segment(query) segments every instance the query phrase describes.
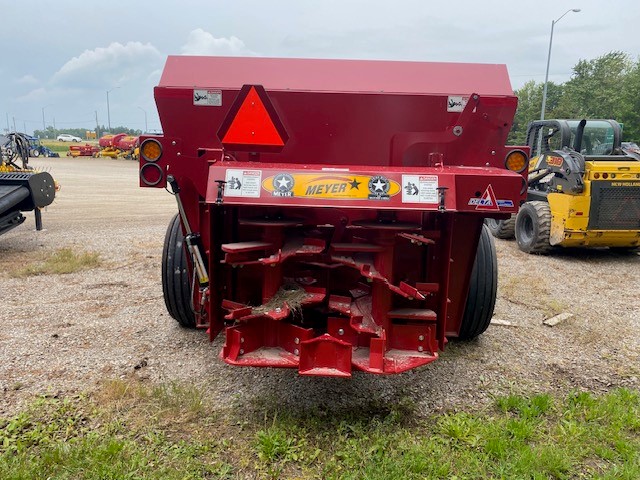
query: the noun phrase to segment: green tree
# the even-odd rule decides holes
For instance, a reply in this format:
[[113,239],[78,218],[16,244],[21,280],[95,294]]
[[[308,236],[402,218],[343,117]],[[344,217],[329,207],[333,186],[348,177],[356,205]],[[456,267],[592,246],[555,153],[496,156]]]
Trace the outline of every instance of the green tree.
[[640,142],[640,59],[633,64],[633,66],[624,79],[622,87],[622,104],[619,118],[622,123],[624,123],[623,138],[625,140]]
[[[545,118],[590,119],[602,118],[616,120],[624,125],[623,139],[640,141],[640,60],[633,62],[627,53],[614,51],[591,60],[581,60],[574,66],[571,79],[562,85],[549,82],[548,86]],[[530,122],[540,118],[543,84],[530,81],[515,92],[519,99],[518,108],[508,140],[510,144],[524,144],[527,126]]]
[[[518,108],[514,120],[513,126],[508,139],[508,143],[512,144],[523,145],[526,140],[526,132],[528,124],[532,121],[539,119],[541,114],[542,98],[544,83],[537,83],[531,80],[514,92],[518,98]],[[554,118],[563,94],[564,87],[549,81],[547,89],[547,98],[545,118]]]
[[592,60],[580,60],[573,69],[572,79],[565,83],[564,94],[560,103],[561,110],[566,113],[568,118],[603,118],[621,120],[620,116],[624,108],[624,100],[623,87],[625,78],[631,71],[633,64],[626,52],[614,51]]

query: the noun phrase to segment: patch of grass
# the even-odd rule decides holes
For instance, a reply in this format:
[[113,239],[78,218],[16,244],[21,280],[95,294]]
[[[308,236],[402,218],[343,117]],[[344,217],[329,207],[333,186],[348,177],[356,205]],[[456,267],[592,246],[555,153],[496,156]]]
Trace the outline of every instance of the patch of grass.
[[564,302],[554,298],[552,298],[543,303],[543,307],[547,316],[551,317],[552,316],[558,315],[562,313],[567,312],[567,304]]
[[74,402],[51,399],[40,399],[26,410],[10,419],[0,421],[0,478],[7,479],[13,478],[100,479],[106,478],[155,479],[178,479],[227,478],[232,472],[231,466],[218,457],[216,442],[205,439],[191,439],[187,441],[170,437],[150,424],[144,430],[132,430],[124,419],[105,421],[105,417],[90,404],[84,401]]
[[41,142],[42,145],[47,147],[55,152],[61,153],[65,153],[69,151],[69,145],[83,145],[87,143],[94,145],[98,144],[96,140],[84,140],[80,143],[68,142],[61,142],[54,139],[42,139]]
[[9,272],[10,277],[21,278],[38,275],[57,274],[67,274],[79,271],[98,267],[101,263],[100,257],[98,253],[92,252],[77,251],[71,248],[63,248],[54,252],[42,261],[32,263],[24,267],[15,269]]
[[640,393],[622,388],[598,397],[586,392],[571,392],[565,399],[542,395],[497,397],[493,406],[479,412],[455,412],[419,419],[405,403],[376,407],[364,405],[362,410],[326,412],[285,407],[281,403],[269,406],[260,413],[235,407],[211,413],[205,392],[185,384],[149,385],[129,380],[107,381],[96,395],[75,400],[41,399],[15,417],[0,421],[0,478],[324,478],[328,479],[519,478],[640,478]]

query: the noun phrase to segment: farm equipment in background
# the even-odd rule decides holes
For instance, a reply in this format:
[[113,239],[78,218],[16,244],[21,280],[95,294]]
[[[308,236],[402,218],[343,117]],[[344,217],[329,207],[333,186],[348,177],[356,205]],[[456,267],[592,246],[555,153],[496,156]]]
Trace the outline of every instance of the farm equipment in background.
[[100,152],[100,148],[96,146],[88,143],[84,145],[69,145],[69,151],[67,152],[67,156],[74,157],[86,156],[87,157],[92,157]]
[[101,137],[98,142],[100,149],[94,156],[99,157],[104,157],[117,158],[120,152],[118,147],[118,143],[120,139],[126,136],[126,134],[122,133],[120,134],[107,134]]
[[56,185],[51,175],[46,172],[38,172],[30,168],[28,163],[31,146],[29,136],[18,133],[12,133],[5,136],[0,134],[1,159],[0,164],[0,235],[16,227],[24,222],[25,218],[22,212],[29,211],[34,211],[37,231],[42,229],[41,209],[52,203],[55,197]]
[[206,329],[211,341],[224,329],[225,341],[220,356],[231,365],[296,368],[301,375],[351,376],[352,369],[381,374],[398,373],[433,362],[450,338],[472,339],[488,328],[496,300],[497,266],[493,240],[483,223],[484,217],[507,218],[525,201],[528,148],[505,147],[517,103],[504,65],[326,60],[170,56],[154,94],[164,135],[140,137],[140,185],[170,189],[177,199],[178,213],[168,226],[162,258],[162,280],[165,303],[170,314],[181,326]]
[[529,162],[529,172],[527,201],[517,214],[508,219],[488,219],[487,223],[494,236],[501,238],[516,238],[519,248],[526,253],[546,253],[555,246],[568,247],[605,247],[631,249],[640,246],[640,150],[635,143],[621,142],[622,132],[621,126],[613,120],[545,120],[530,123],[527,132],[527,142],[533,154]]
[[117,146],[120,151],[119,156],[123,158],[130,159],[137,161],[139,158],[139,136],[134,136],[128,135],[119,139]]
[[128,135],[124,133],[118,134],[109,134],[105,135],[99,139],[100,150],[93,155],[96,157],[124,158],[138,160],[139,150],[139,137]]
[[30,150],[30,156],[36,158],[41,156],[48,157],[59,157],[60,155],[49,148],[41,144],[40,139],[35,137],[25,135],[29,142]]

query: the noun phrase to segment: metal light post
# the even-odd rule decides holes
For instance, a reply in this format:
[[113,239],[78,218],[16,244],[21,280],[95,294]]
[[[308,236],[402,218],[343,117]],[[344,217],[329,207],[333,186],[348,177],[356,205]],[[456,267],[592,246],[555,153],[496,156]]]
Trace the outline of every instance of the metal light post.
[[137,107],[144,112],[145,122],[145,128],[144,133],[147,133],[148,131],[147,117],[147,113],[146,110],[139,106]]
[[46,108],[53,105],[54,104],[49,104],[43,107],[42,108],[42,112],[43,130],[43,135],[44,135],[46,131],[45,118],[45,112],[44,112]]
[[109,97],[109,93],[114,90],[120,88],[119,86],[106,91],[107,105],[108,122],[108,126],[109,132],[111,132],[110,117],[110,112]]
[[581,11],[580,9],[569,9],[562,15],[556,20],[552,20],[551,31],[546,69],[545,80],[543,89],[542,106],[541,111],[541,115],[540,119],[544,120],[545,116],[545,112],[547,92],[548,81],[551,52],[553,39],[554,25],[560,21],[565,15],[571,12],[577,13]]

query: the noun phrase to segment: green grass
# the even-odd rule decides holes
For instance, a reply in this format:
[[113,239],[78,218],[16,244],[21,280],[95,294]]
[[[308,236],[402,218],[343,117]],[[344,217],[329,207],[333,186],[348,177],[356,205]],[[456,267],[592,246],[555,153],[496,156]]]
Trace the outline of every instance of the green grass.
[[50,140],[44,139],[40,141],[42,145],[47,147],[53,151],[58,153],[65,154],[69,151],[69,145],[84,145],[87,143],[97,145],[97,140],[84,140],[80,143],[68,142],[62,142],[55,140]]
[[640,393],[621,388],[599,397],[586,392],[574,392],[563,398],[543,395],[498,397],[492,406],[477,412],[453,412],[421,418],[414,413],[411,402],[402,401],[397,407],[385,405],[352,412],[338,411],[332,413],[289,408],[268,400],[259,410],[243,410],[237,406],[213,412],[203,392],[194,386],[175,384],[148,386],[137,382],[116,380],[107,383],[93,396],[71,400],[41,399],[10,419],[0,420],[0,479],[37,478],[85,479],[112,478],[311,478],[346,479],[501,478],[534,479],[563,478],[640,479]]
[[62,248],[50,254],[44,260],[27,265],[10,271],[9,276],[16,278],[20,278],[37,275],[58,274],[66,274],[97,267],[102,263],[98,253],[78,251],[71,248]]

